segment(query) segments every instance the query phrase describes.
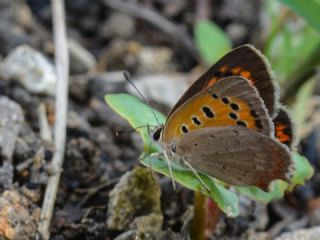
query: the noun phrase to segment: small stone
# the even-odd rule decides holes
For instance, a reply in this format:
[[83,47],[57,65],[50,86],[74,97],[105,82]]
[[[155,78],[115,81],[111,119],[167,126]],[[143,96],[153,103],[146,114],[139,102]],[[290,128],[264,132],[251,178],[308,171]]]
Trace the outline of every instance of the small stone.
[[84,74],[88,72],[92,69],[93,69],[96,64],[96,61],[94,56],[79,43],[73,39],[69,39],[71,40],[68,40],[68,45],[70,56],[70,73],[73,74]]
[[[12,187],[13,179],[14,176],[13,171],[13,167],[11,163],[7,161],[5,161],[0,168],[0,189],[7,189],[11,187]],[[1,212],[1,207],[0,210]]]
[[112,72],[109,72],[90,76],[89,82],[88,84],[88,88],[91,94],[92,95],[97,97],[103,101],[104,101],[104,96],[109,93],[115,93],[124,92],[127,82],[124,77],[124,71],[116,71]]
[[138,232],[134,230],[130,230],[118,236],[115,240],[133,240],[137,239],[142,240],[180,240],[185,239],[178,233],[176,233],[169,230],[167,231],[163,231],[147,233],[138,233]]
[[21,126],[24,121],[24,117],[22,108],[18,104],[6,97],[2,96],[0,99],[0,159],[5,159],[11,161],[17,137],[20,131]]
[[274,239],[277,240],[301,240],[299,239],[308,240],[315,240],[319,239],[320,233],[320,227],[312,227],[314,228],[305,229],[301,229],[297,230],[287,233],[285,233]]
[[159,185],[152,176],[149,169],[140,167],[136,167],[130,172],[124,174],[118,183],[110,193],[110,197],[108,205],[108,217],[107,224],[109,229],[114,230],[126,230],[132,228],[136,228],[138,225],[130,226],[130,223],[134,222],[141,226],[139,230],[143,231],[141,224],[149,218],[155,221],[154,227],[150,229],[160,228],[158,227],[162,225],[162,219],[160,199],[161,190]]
[[172,60],[173,51],[169,48],[163,47],[142,47],[138,53],[137,57],[138,61],[138,68],[137,70],[138,74],[142,75],[147,74],[161,73],[167,71],[171,71],[175,70],[175,66]]
[[29,213],[29,209],[30,205],[27,199],[18,192],[14,190],[8,190],[3,192],[0,198],[0,239],[15,240],[25,240],[34,239],[37,231],[37,220],[33,215]]
[[152,213],[146,216],[136,217],[130,226],[131,228],[136,229],[138,230],[136,231],[140,233],[149,232],[158,232],[161,230],[163,221],[163,217],[161,214],[157,213]]
[[116,12],[111,14],[111,15],[102,25],[99,32],[102,37],[107,38],[115,38],[113,37],[127,38],[132,35],[135,31],[135,24],[134,19],[129,15]]
[[[147,75],[135,78],[134,82],[136,86],[147,100],[153,100],[165,104],[169,106],[173,106],[178,100],[178,96],[182,96],[182,95],[189,85],[187,81],[188,77],[184,74],[174,73],[170,73],[166,74],[157,74]],[[131,94],[138,95],[136,90],[132,86],[128,84],[127,89]]]
[[18,81],[27,89],[31,92],[39,94],[40,93],[51,95],[54,95],[55,91],[55,87],[56,79],[55,71],[53,66],[45,56],[41,53],[28,46],[24,45],[25,46],[20,46],[13,50],[5,59],[0,67],[1,73],[4,78],[9,79],[13,79]]
[[231,23],[233,24],[229,24],[226,28],[226,31],[229,37],[231,38],[232,42],[238,43],[242,43],[246,38],[248,34],[248,30],[244,24],[235,23]]
[[89,123],[80,115],[75,112],[70,110],[68,113],[67,118],[67,131],[69,138],[70,136],[77,137],[83,137],[87,138],[89,137],[90,127]]

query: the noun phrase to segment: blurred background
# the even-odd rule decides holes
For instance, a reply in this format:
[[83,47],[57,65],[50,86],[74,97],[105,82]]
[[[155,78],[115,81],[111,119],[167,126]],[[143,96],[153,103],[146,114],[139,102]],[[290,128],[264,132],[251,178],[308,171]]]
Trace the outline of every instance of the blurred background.
[[[319,172],[320,150],[320,4],[319,0],[195,0],[191,1],[175,0],[66,0],[65,5],[70,61],[69,94],[69,107],[67,123],[67,139],[64,166],[51,228],[51,239],[134,239],[136,232],[142,233],[139,239],[185,239],[183,229],[188,228],[188,213],[193,202],[193,193],[180,185],[174,192],[169,178],[158,176],[158,183],[143,185],[144,192],[131,196],[131,189],[141,188],[141,182],[152,181],[151,177],[140,168],[136,168],[143,146],[138,134],[130,130],[128,123],[117,115],[104,101],[104,94],[125,92],[137,95],[136,90],[124,79],[123,71],[129,71],[135,84],[152,106],[166,114],[189,85],[224,54],[236,46],[249,43],[257,47],[269,60],[280,87],[281,101],[291,109],[299,143],[296,150],[308,159],[315,171],[314,176],[304,185],[287,194],[283,200],[274,201],[267,205],[240,197],[240,215],[236,218],[228,218],[222,214],[214,230],[210,230],[209,239],[272,239],[286,232],[307,237],[320,232],[320,176]],[[52,130],[55,120],[54,102],[55,84],[54,61],[54,48],[52,32],[52,12],[50,0],[0,0],[0,116],[3,121],[0,125],[0,211],[0,224],[0,239],[34,239],[48,174],[48,168],[54,149],[51,143],[52,134],[44,129]],[[123,176],[132,180],[123,187],[116,185]],[[117,208],[125,209],[118,215],[111,211]],[[13,219],[21,224],[11,224]]]

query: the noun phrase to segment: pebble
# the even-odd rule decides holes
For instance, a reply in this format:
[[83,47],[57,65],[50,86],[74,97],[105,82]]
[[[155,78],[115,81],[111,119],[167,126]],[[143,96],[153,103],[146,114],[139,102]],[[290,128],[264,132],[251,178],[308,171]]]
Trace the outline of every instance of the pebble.
[[[147,100],[151,100],[165,104],[169,106],[173,106],[188,87],[189,83],[185,80],[188,78],[186,74],[172,73],[166,74],[158,74],[146,75],[134,78],[133,81],[135,85],[140,91]],[[132,94],[139,96],[136,91],[131,84],[127,84],[127,90]]]
[[5,79],[13,79],[18,81],[28,90],[33,93],[39,94],[43,94],[54,95],[55,91],[55,87],[56,79],[55,71],[53,66],[45,56],[41,53],[30,47],[26,45],[18,47],[11,52],[4,60],[0,67],[0,71],[2,75]]
[[289,233],[285,233],[274,239],[277,240],[318,240],[320,235],[320,226],[306,229],[301,229],[293,231]]
[[20,131],[21,126],[24,121],[24,117],[22,108],[15,102],[6,97],[2,96],[0,99],[0,157],[7,160],[11,161],[17,137]]
[[[37,217],[29,213],[29,208],[31,208],[29,201],[22,195],[18,191],[14,190],[5,190],[0,197],[0,239],[13,240],[24,240],[35,239],[36,232],[37,228]],[[37,208],[33,210],[35,212]]]
[[[110,230],[126,230],[134,228],[138,228],[140,232],[147,232],[151,231],[153,232],[160,231],[162,225],[163,217],[161,213],[161,204],[160,199],[161,191],[159,183],[152,177],[149,169],[140,167],[136,167],[131,171],[124,174],[111,192],[109,196],[110,197],[108,205],[108,216],[107,225]],[[152,224],[145,224],[146,219],[152,220]],[[131,225],[132,222],[136,224]]]

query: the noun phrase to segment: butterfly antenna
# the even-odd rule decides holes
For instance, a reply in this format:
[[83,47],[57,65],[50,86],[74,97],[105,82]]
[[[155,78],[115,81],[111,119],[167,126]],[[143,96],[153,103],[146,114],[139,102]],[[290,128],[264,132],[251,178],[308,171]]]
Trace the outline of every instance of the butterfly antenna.
[[131,79],[129,73],[130,72],[124,71],[124,76],[127,81],[132,85],[137,92],[138,94],[145,103],[149,108],[154,116],[158,124],[159,126],[160,124],[160,123],[153,109],[149,103],[140,91],[135,85]]
[[164,155],[167,163],[168,164],[169,172],[173,187],[174,190],[176,190],[176,186],[173,176],[173,174],[170,161],[168,156],[166,152],[167,151],[164,151]]

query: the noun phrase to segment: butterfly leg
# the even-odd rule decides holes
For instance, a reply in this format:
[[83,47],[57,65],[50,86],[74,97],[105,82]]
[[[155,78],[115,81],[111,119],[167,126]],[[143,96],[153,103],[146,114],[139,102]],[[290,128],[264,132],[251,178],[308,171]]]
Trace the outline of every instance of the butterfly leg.
[[174,191],[175,189],[176,191],[176,186],[173,176],[173,174],[170,161],[166,151],[164,151],[164,155],[167,163],[168,165],[170,176],[172,183]]
[[211,192],[200,176],[193,166],[186,160],[184,159],[182,160],[185,165],[191,169],[191,170],[197,178],[203,187],[205,188],[209,195],[211,195]]

